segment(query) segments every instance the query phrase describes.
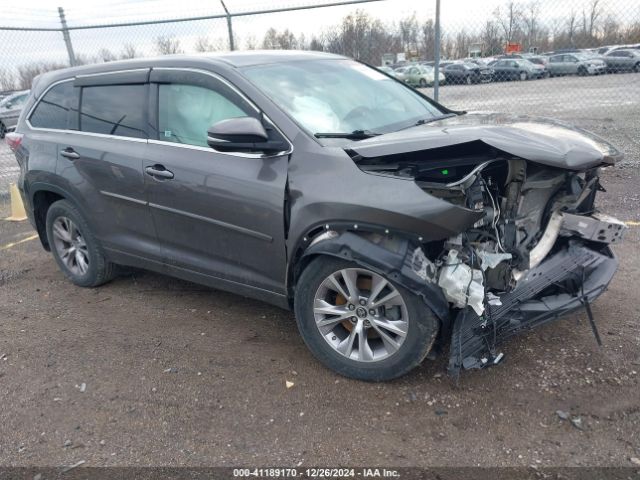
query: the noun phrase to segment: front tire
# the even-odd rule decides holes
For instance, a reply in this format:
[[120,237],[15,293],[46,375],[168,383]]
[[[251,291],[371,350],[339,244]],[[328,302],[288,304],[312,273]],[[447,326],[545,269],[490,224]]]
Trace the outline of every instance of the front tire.
[[526,81],[528,78],[528,74],[525,72],[520,72],[519,76],[519,80],[522,81]]
[[423,78],[421,78],[419,82],[419,83],[420,88],[426,88],[428,85],[427,81]]
[[303,272],[297,284],[295,296],[295,311],[298,328],[306,344],[316,358],[327,367],[344,376],[364,381],[385,381],[404,375],[422,362],[431,348],[439,329],[439,321],[419,297],[380,275],[349,261],[324,256],[320,256],[312,261]]
[[96,287],[109,281],[116,276],[116,266],[106,259],[102,248],[86,221],[76,207],[70,202],[66,200],[60,200],[53,203],[47,211],[46,220],[46,232],[51,251],[60,269],[75,285],[83,287]]
[[5,138],[6,133],[6,129],[5,125],[1,122],[0,123],[0,140]]

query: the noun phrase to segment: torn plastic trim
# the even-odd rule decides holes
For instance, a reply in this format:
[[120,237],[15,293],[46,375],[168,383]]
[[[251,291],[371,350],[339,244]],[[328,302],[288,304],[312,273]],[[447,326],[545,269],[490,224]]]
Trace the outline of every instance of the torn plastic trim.
[[420,247],[405,238],[394,237],[394,250],[373,242],[362,235],[346,231],[334,237],[320,241],[311,246],[303,253],[302,258],[314,255],[327,255],[352,261],[360,265],[386,277],[422,298],[425,303],[442,322],[448,324],[450,315],[449,304],[442,291],[434,281],[426,281],[418,274],[422,269],[423,265],[413,265],[416,259],[414,255],[415,249]]
[[[617,269],[618,261],[608,246],[596,250],[576,240],[549,258],[533,269],[529,270],[516,289],[499,297],[499,302],[490,302],[485,315],[479,316],[470,308],[461,309],[454,322],[451,341],[451,350],[448,370],[451,375],[457,376],[461,369],[482,368],[495,364],[494,360],[502,356],[494,348],[510,337],[548,322],[587,305],[605,291]],[[563,292],[542,297],[539,295],[549,286],[560,283],[572,278],[577,281],[576,292]]]

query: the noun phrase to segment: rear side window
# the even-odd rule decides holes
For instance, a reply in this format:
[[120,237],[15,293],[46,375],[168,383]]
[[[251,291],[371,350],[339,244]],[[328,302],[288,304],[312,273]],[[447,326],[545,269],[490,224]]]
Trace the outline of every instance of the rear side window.
[[158,127],[160,140],[198,146],[207,146],[207,131],[214,123],[231,118],[247,116],[253,114],[247,106],[239,104],[220,93],[211,89],[195,85],[183,84],[160,84],[158,95]]
[[147,96],[146,84],[137,85],[112,85],[83,87],[81,97],[80,130],[86,132],[123,136],[137,138],[147,138],[145,127],[146,122]]
[[69,81],[57,85],[50,89],[39,103],[30,118],[30,122],[32,126],[38,128],[61,129],[71,128],[72,116],[69,112],[74,112],[77,116],[78,93],[79,89],[73,87],[73,82]]

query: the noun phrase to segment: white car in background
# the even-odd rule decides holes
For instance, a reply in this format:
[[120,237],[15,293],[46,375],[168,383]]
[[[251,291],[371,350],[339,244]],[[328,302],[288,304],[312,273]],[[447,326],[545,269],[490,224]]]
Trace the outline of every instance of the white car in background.
[[[402,72],[395,71],[399,79],[412,86],[417,87],[424,88],[435,85],[435,71],[433,67],[426,65],[422,65],[418,64],[405,67],[401,67]],[[439,83],[444,83],[446,78],[443,72],[439,71]]]

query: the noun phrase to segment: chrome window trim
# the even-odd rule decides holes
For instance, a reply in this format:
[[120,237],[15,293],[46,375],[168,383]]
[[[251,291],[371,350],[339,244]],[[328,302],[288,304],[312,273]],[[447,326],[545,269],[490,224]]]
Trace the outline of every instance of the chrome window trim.
[[[111,71],[105,72],[101,72],[86,74],[76,75],[74,78],[89,78],[93,77],[100,76],[115,74],[135,72],[149,71],[153,67],[142,67],[144,68],[128,69]],[[149,83],[148,81],[144,83]]]
[[40,128],[29,125],[30,129],[37,132],[42,132],[59,133],[75,135],[91,136],[101,138],[136,142],[139,143],[148,143],[149,141],[143,138],[128,137],[124,136],[97,133],[91,132],[84,132],[75,130],[61,129]]

